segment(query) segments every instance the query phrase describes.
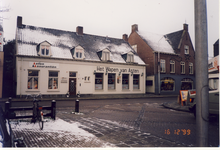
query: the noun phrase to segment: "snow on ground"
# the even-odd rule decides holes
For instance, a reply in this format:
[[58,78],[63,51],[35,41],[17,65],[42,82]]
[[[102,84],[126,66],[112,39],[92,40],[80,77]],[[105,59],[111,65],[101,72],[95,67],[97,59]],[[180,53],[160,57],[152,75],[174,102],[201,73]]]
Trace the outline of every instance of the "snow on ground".
[[[116,146],[106,142],[105,142],[99,139],[94,135],[80,128],[81,124],[77,122],[67,122],[59,118],[58,117],[55,121],[53,120],[48,120],[44,122],[44,126],[43,130],[39,130],[39,124],[37,123],[30,123],[30,121],[10,121],[12,129],[16,134],[19,133],[25,133],[27,132],[28,134],[33,133],[35,132],[40,133],[41,136],[35,137],[35,140],[40,141],[45,141],[45,137],[42,135],[48,136],[52,136],[52,139],[56,142],[57,140],[69,138],[67,140],[71,141],[73,143],[77,141],[84,141],[82,147],[84,146],[88,147],[92,144],[96,147],[114,147]],[[68,143],[64,143],[64,147],[69,147]],[[30,138],[29,140],[30,142],[34,140]],[[38,147],[38,145],[34,145],[33,147]],[[81,145],[77,145],[77,147],[81,147]],[[57,147],[56,145],[52,145],[53,148],[53,146]],[[30,144],[28,147],[32,147]],[[53,136],[56,135],[56,137]],[[60,147],[60,145],[57,146]],[[27,135],[22,135],[25,136]]]

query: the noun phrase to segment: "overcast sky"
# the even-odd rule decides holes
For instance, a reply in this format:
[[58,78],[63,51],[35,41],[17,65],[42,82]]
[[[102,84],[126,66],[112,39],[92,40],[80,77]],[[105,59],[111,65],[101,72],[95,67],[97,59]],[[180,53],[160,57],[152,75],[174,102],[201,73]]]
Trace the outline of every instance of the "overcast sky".
[[[4,20],[3,23],[4,33],[6,40],[15,39],[15,29],[17,16],[22,16],[23,20],[23,24],[64,30],[76,32],[76,26],[83,26],[84,33],[89,34],[118,38],[122,38],[123,33],[130,35],[131,31],[131,25],[138,24],[139,30],[160,34],[166,34],[183,29],[183,24],[186,23],[189,25],[189,32],[195,49],[194,16],[194,0],[1,0],[2,2],[1,7],[9,7],[11,11],[3,13]],[[209,56],[213,57],[213,45],[219,38],[219,0],[207,0],[208,37],[208,46]]]

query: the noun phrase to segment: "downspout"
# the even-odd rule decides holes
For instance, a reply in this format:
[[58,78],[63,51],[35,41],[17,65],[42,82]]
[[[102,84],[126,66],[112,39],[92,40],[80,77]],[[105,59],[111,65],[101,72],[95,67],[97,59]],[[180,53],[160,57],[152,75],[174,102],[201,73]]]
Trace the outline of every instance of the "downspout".
[[158,92],[160,96],[160,52],[158,50]]
[[22,68],[23,60],[21,56],[21,60],[20,73],[20,99],[21,97],[21,86],[22,82],[21,78],[22,72]]

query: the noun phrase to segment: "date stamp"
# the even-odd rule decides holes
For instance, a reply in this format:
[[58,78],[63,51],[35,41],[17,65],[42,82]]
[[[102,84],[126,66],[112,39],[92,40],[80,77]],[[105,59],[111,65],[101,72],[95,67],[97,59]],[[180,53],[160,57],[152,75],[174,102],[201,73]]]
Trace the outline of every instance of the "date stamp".
[[191,130],[189,129],[176,129],[171,131],[170,129],[166,129],[164,133],[167,135],[172,135],[170,134],[179,135],[190,135],[191,134]]

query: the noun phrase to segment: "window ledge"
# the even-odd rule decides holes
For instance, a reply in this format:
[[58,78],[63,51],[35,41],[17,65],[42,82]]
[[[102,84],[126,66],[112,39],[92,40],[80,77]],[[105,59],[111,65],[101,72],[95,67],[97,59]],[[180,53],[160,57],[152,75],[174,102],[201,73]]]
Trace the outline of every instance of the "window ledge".
[[129,89],[122,89],[123,92],[131,91]]
[[48,89],[47,92],[60,92],[60,90],[58,89]]
[[30,89],[26,90],[26,92],[40,92],[40,90],[38,89]]

